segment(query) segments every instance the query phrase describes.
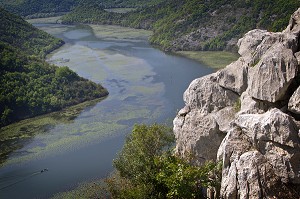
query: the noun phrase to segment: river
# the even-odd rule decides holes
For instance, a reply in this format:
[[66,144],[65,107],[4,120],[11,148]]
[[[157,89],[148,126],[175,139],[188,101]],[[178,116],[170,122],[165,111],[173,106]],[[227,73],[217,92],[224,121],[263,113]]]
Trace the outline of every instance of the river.
[[[182,97],[183,93],[193,79],[203,76],[212,72],[213,70],[194,61],[178,56],[167,54],[149,45],[147,39],[151,32],[111,26],[70,26],[54,24],[33,24],[47,32],[66,41],[65,45],[48,56],[47,61],[60,66],[67,65],[81,76],[102,84],[111,93],[105,99],[55,113],[19,122],[1,129],[1,134],[15,133],[19,136],[12,140],[2,140],[1,149],[8,148],[6,157],[1,156],[0,181],[0,198],[6,199],[17,198],[48,198],[59,192],[75,188],[79,183],[105,177],[112,171],[112,160],[123,146],[125,137],[129,133],[135,123],[164,123],[170,126],[178,110],[184,106]],[[47,167],[48,171],[40,172]]]

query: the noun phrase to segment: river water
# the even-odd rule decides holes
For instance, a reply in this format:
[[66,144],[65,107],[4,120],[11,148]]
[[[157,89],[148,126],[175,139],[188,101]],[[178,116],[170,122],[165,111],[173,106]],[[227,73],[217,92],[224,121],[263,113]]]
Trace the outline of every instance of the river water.
[[[48,62],[58,65],[67,65],[81,76],[102,84],[110,93],[107,98],[73,110],[67,110],[20,122],[9,126],[1,130],[3,134],[11,132],[19,134],[18,138],[2,142],[3,146],[10,147],[8,155],[1,159],[0,178],[0,198],[6,199],[17,198],[49,198],[55,193],[72,189],[80,183],[89,181],[107,176],[112,170],[112,160],[123,146],[125,137],[129,133],[135,123],[164,123],[171,126],[177,111],[185,105],[182,99],[183,93],[193,79],[212,73],[211,69],[196,62],[185,58],[167,54],[150,46],[147,40],[150,32],[112,26],[69,26],[54,24],[34,24],[38,27],[66,41],[65,45],[48,56]],[[39,172],[45,168],[49,171]]]

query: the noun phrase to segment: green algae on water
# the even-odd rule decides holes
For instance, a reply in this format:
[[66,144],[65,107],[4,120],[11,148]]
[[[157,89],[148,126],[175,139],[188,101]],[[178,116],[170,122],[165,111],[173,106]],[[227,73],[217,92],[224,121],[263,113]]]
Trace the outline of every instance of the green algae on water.
[[[87,107],[93,106],[102,99],[96,99],[96,100],[85,102],[65,109],[61,111],[43,115],[21,121],[1,128],[0,131],[0,141],[1,145],[0,158],[0,165],[3,165],[7,160],[10,154],[24,147],[24,145],[28,144],[32,139],[41,134],[42,135],[46,134],[49,130],[60,124],[65,124],[72,123],[75,118]],[[25,155],[31,154],[32,151],[28,150],[28,151],[21,153],[17,153],[23,156],[27,156]],[[36,148],[30,150],[36,150],[41,146],[36,146]]]

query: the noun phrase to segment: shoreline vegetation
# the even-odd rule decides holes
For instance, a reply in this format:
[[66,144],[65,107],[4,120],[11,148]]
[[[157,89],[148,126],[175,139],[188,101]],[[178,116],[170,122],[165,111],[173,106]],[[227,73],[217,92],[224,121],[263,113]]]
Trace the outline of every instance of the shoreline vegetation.
[[231,63],[235,61],[239,58],[239,54],[231,52],[225,51],[178,51],[174,54],[181,56],[191,59],[192,59],[204,65],[217,70],[220,69],[224,68]]

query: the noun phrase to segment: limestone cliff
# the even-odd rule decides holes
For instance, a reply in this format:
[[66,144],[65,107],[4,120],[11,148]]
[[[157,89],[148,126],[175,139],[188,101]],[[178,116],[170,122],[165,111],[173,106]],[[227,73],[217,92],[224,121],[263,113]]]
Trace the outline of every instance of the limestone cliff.
[[176,138],[176,153],[184,157],[192,154],[195,159],[195,164],[202,164],[205,160],[216,159],[223,162],[221,192],[221,198],[300,198],[300,85],[300,8],[291,17],[288,27],[282,32],[274,33],[257,29],[249,32],[242,38],[238,42],[240,58],[225,68],[213,74],[194,80],[184,94],[185,107],[179,111],[174,121],[174,131]]

